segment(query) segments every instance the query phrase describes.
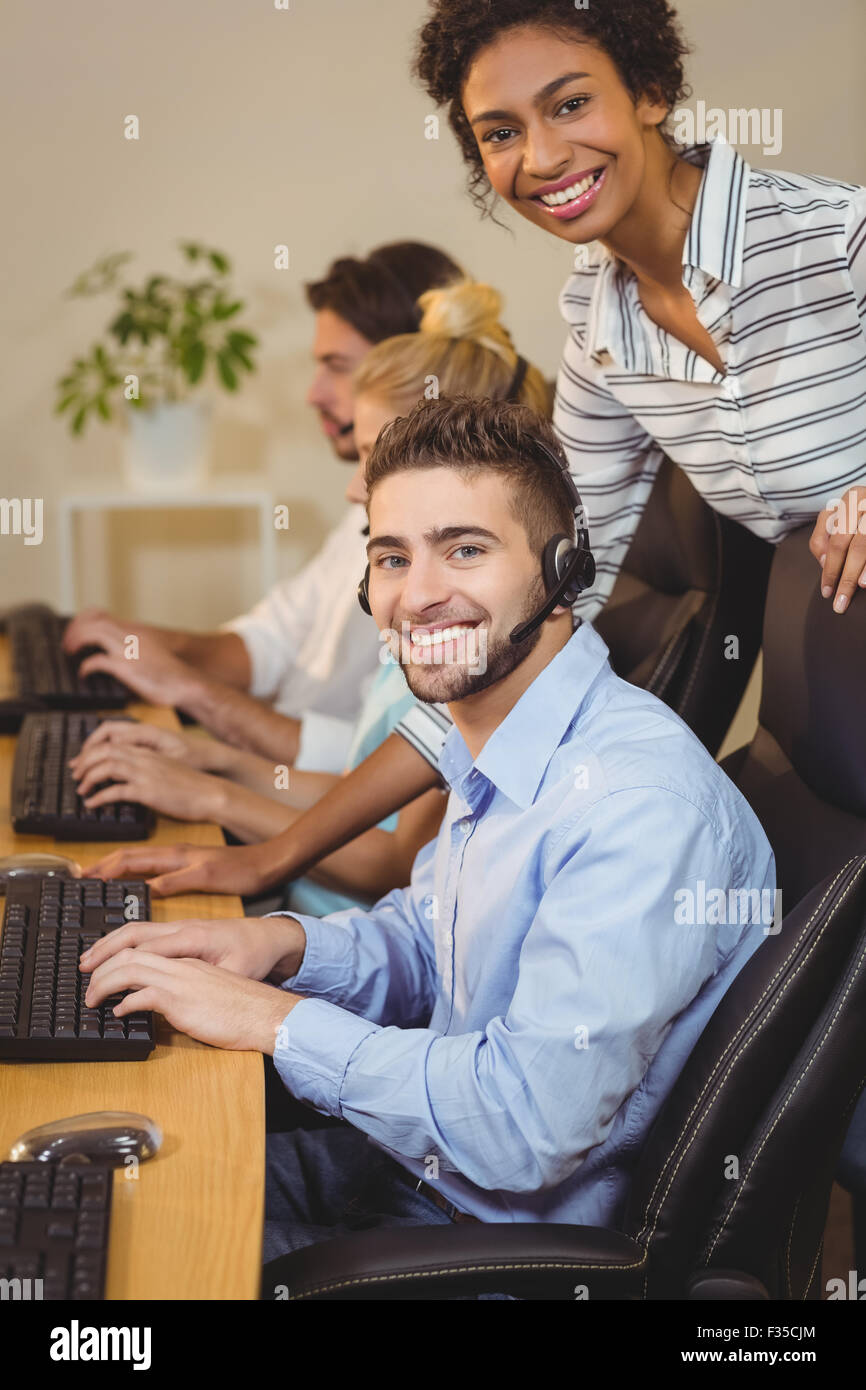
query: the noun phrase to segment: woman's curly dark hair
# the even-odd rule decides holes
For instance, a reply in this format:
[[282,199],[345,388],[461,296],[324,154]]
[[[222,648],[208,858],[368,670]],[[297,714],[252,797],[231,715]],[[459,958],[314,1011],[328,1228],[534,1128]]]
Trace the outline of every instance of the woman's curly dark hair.
[[573,0],[431,0],[433,12],[419,33],[412,70],[437,105],[448,105],[448,119],[469,169],[468,192],[484,215],[491,215],[488,200],[490,188],[476,141],[462,108],[462,87],[477,53],[508,29],[535,26],[596,43],[613,61],[634,99],[644,94],[660,94],[670,110],[690,93],[684,79],[683,58],[690,50],[681,33],[676,12],[668,0],[591,0],[587,9],[577,9]]

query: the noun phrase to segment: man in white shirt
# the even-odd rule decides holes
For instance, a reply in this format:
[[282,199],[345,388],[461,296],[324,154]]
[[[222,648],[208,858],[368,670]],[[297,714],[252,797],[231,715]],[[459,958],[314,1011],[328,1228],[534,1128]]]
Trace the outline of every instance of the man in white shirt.
[[[378,668],[379,643],[354,598],[359,575],[364,570],[366,514],[350,483],[346,496],[352,506],[301,573],[276,585],[258,605],[217,632],[205,634],[158,628],[94,611],[82,613],[69,625],[63,641],[69,652],[92,646],[104,649],[84,660],[81,672],[109,671],[145,699],[178,707],[219,738],[279,762],[326,771],[342,771],[367,678]],[[364,260],[345,258],[334,261],[324,279],[306,286],[307,299],[316,316],[313,354],[317,367],[306,400],[318,411],[322,428],[339,460],[356,463],[351,381],[355,369],[373,345],[392,336],[417,330],[417,297],[463,273],[441,250],[409,241],[377,248]],[[129,660],[127,637],[138,636],[138,658]]]

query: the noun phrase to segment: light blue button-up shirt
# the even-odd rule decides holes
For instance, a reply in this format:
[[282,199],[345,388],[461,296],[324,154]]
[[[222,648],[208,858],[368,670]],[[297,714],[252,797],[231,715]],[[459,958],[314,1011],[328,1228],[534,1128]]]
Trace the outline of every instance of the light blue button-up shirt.
[[459,730],[449,732],[439,765],[452,788],[439,836],[418,854],[409,887],[392,892],[367,911],[344,911],[323,919],[300,917],[308,939],[301,970],[285,985],[305,995],[279,1029],[274,1063],[290,1091],[322,1112],[341,1117],[366,1133],[416,1176],[432,1181],[457,1207],[488,1221],[540,1221],[616,1225],[634,1164],[649,1126],[725,990],[771,928],[744,889],[773,898],[776,877],[772,850],[752,810],[682,721],[656,698],[613,675],[602,638],[584,624],[528,688],[473,761]]

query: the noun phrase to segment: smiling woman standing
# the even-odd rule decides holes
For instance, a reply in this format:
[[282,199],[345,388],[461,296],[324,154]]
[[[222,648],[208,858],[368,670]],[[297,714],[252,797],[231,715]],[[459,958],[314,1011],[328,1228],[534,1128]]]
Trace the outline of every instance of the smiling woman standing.
[[682,469],[710,505],[774,544],[799,525],[815,521],[809,548],[823,566],[822,591],[841,614],[866,578],[866,189],[831,179],[754,170],[724,141],[690,147],[675,145],[667,131],[670,114],[686,93],[682,60],[687,49],[667,0],[605,0],[578,11],[571,0],[497,0],[495,6],[436,0],[420,36],[414,69],[434,101],[444,106],[470,172],[470,193],[485,212],[492,192],[535,226],[575,246],[575,268],[559,299],[570,330],[560,370],[554,419],[587,511],[599,581],[574,609],[591,620],[610,594],[665,453]]
[[[667,0],[595,0],[583,11],[568,0],[498,0],[495,5],[467,5],[464,0],[433,0],[431,18],[421,31],[414,69],[435,101],[444,106],[470,172],[470,193],[486,213],[491,192],[533,224],[575,247],[574,270],[558,301],[569,331],[558,380],[554,419],[584,502],[598,568],[597,586],[575,604],[576,613],[591,619],[609,596],[665,453],[683,469],[708,504],[771,543],[814,520],[809,547],[821,567],[821,593],[841,615],[866,579],[866,188],[822,177],[753,170],[726,142],[678,147],[667,132],[671,112],[686,94],[682,61],[687,49]],[[860,1102],[841,1157],[846,1183],[856,1195],[866,1191],[866,1097]],[[858,1245],[866,1239],[861,1194]]]

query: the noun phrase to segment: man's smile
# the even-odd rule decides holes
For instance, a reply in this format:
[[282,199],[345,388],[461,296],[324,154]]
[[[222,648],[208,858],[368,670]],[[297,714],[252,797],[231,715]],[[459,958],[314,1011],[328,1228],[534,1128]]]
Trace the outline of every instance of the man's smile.
[[410,626],[410,639],[413,645],[424,648],[438,646],[458,640],[468,632],[478,627],[480,620],[463,620],[457,621],[451,620],[442,623],[422,626]]

